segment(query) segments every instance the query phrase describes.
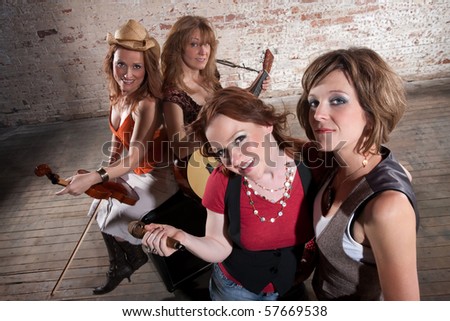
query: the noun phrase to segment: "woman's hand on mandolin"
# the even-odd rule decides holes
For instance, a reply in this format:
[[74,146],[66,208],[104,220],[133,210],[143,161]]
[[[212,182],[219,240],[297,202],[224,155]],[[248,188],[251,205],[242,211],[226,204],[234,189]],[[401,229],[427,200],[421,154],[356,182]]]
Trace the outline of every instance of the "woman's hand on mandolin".
[[269,89],[271,83],[271,79],[269,74],[263,82],[262,85],[262,91],[265,91]]

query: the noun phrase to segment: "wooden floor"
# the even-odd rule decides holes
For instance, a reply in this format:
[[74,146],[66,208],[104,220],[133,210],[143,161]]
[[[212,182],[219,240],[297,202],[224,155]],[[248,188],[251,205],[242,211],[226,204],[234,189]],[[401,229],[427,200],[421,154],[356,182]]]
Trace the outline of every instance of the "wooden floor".
[[[101,296],[92,296],[92,288],[103,283],[108,264],[107,254],[96,223],[92,224],[73,261],[54,295],[50,295],[88,221],[86,213],[91,201],[89,197],[54,196],[59,186],[52,185],[45,177],[36,177],[33,170],[37,164],[47,163],[54,172],[65,178],[80,168],[94,171],[100,163],[103,143],[108,142],[110,138],[106,118],[29,126],[0,130],[0,189],[0,300],[204,300],[207,296],[205,287],[208,277],[207,273],[199,278],[197,283],[189,284],[184,291],[168,292],[152,264],[147,264],[133,275],[130,283],[125,280],[114,292]],[[408,84],[409,110],[393,134],[389,145],[397,157],[411,172],[421,214],[421,221],[417,241],[419,275],[422,300],[450,300],[450,78]],[[287,97],[272,102],[295,111],[296,97]],[[302,135],[297,122],[292,119],[293,134]]]

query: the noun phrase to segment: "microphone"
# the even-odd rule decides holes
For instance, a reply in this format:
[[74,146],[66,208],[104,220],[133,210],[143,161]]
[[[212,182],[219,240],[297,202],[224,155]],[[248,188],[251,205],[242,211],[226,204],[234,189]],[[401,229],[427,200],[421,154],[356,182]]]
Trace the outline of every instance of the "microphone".
[[[133,237],[137,238],[142,239],[146,232],[144,223],[140,221],[131,221],[128,225],[128,231]],[[185,247],[177,240],[173,238],[167,236],[167,240],[166,245],[171,248],[178,250],[185,250]]]

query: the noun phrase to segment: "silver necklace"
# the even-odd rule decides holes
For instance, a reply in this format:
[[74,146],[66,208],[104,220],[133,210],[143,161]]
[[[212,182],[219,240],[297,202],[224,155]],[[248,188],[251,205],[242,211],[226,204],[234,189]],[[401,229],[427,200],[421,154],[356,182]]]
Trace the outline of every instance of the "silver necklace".
[[245,192],[249,199],[249,202],[253,210],[253,214],[259,218],[260,222],[265,222],[267,221],[273,223],[275,222],[277,218],[282,217],[284,213],[283,212],[287,204],[287,200],[290,198],[290,194],[292,189],[292,185],[295,175],[295,167],[288,167],[286,164],[286,174],[285,172],[286,179],[281,189],[284,189],[283,195],[279,202],[280,206],[280,210],[276,213],[277,214],[269,219],[259,213],[254,204],[254,201],[252,197],[252,190],[254,195],[260,195],[264,199],[274,203],[276,202],[273,200],[269,200],[265,197],[253,189],[251,184],[246,176],[244,176],[243,184],[245,189]]
[[247,178],[246,178],[247,180],[252,182],[257,186],[264,190],[272,193],[283,190],[285,188],[284,183],[281,187],[277,188],[273,189],[275,188],[268,188],[261,185],[255,181],[251,180]]

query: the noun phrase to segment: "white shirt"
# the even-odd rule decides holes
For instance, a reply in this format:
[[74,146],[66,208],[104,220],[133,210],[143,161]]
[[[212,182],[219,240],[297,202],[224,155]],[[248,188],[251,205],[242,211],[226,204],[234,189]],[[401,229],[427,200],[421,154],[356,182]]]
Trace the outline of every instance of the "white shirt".
[[[354,217],[354,213],[352,213],[344,235],[343,236],[343,241],[342,243],[344,251],[349,257],[355,261],[374,264],[375,260],[372,249],[357,242],[352,237],[350,228],[352,224]],[[321,203],[322,196],[325,189],[328,184],[331,177],[322,187],[316,197],[314,202],[313,217],[313,221],[316,238],[319,237],[322,232],[326,227],[335,215],[332,215],[325,217],[322,214]]]

